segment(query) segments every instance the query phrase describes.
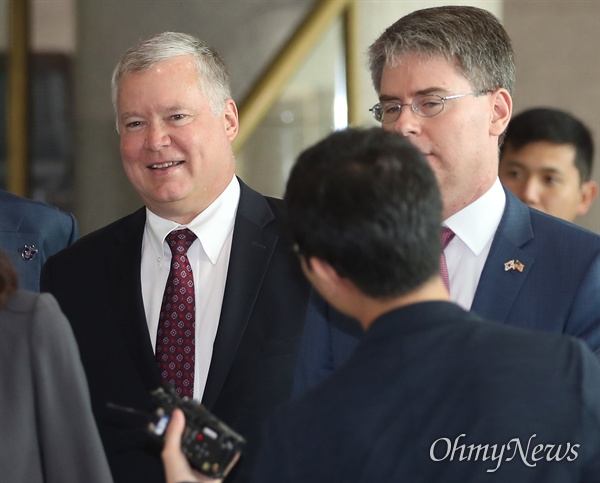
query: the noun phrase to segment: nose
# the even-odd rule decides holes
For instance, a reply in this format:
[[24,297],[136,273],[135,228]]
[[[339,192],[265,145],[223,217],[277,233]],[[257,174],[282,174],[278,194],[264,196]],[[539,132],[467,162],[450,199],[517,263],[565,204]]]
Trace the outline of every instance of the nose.
[[533,207],[538,207],[540,202],[541,196],[541,190],[538,182],[533,177],[529,177],[523,182],[521,190],[521,195],[520,197],[523,202]]
[[171,145],[171,140],[166,128],[162,123],[158,123],[149,125],[147,132],[146,139],[146,145],[147,149],[154,151],[160,151],[164,147]]
[[410,105],[404,105],[397,120],[384,126],[389,130],[393,130],[405,137],[408,137],[412,135],[417,135],[420,131],[420,118],[413,110]]

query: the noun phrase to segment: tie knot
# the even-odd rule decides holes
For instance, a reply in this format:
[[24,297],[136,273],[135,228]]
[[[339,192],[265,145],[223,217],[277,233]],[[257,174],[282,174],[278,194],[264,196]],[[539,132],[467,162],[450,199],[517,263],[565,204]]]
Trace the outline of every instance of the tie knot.
[[185,255],[188,249],[197,237],[192,231],[186,228],[184,229],[173,231],[167,235],[166,239],[172,254],[173,255]]
[[442,229],[441,240],[442,246],[442,250],[444,250],[450,242],[455,235],[455,234],[452,230],[445,226],[443,226]]

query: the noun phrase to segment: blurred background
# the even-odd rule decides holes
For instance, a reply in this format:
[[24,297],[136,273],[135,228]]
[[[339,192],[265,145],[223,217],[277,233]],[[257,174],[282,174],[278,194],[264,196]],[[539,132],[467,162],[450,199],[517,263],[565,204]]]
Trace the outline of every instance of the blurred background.
[[[500,18],[512,39],[516,55],[517,73],[514,114],[530,107],[547,106],[567,110],[581,119],[593,132],[596,150],[593,178],[600,181],[600,0],[484,0],[472,2],[333,0],[0,0],[0,188],[54,204],[77,215],[82,236],[142,206],[122,170],[110,96],[110,74],[120,55],[138,39],[167,30],[192,33],[218,48],[230,68],[234,97],[241,112],[241,135],[235,145],[237,173],[252,187],[265,194],[281,196],[290,166],[300,151],[332,131],[349,125],[376,126],[368,110],[377,100],[365,62],[365,51],[373,40],[396,19],[416,9],[445,4],[468,4],[488,9]],[[578,223],[600,234],[600,204],[599,200]]]

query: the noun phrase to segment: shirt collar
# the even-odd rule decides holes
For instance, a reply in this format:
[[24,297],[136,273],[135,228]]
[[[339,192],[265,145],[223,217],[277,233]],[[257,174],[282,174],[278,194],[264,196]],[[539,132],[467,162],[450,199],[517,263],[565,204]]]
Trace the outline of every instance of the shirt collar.
[[488,243],[493,238],[501,219],[504,211],[506,200],[506,196],[498,177],[489,190],[476,200],[444,221],[443,224],[452,230],[458,238],[462,240],[475,255],[479,255]]
[[236,176],[233,176],[232,180],[223,192],[203,211],[198,215],[187,225],[181,225],[173,221],[160,217],[146,208],[146,223],[145,230],[157,260],[161,260],[165,251],[163,243],[167,235],[175,229],[188,228],[197,236],[203,250],[212,263],[215,264],[227,238],[233,228],[240,194],[240,186]]

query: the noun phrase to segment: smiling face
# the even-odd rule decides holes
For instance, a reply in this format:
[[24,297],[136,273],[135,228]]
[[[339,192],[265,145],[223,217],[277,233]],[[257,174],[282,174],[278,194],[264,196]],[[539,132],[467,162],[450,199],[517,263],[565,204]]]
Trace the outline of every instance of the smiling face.
[[127,73],[120,79],[117,103],[117,114],[120,136],[120,147],[124,168],[129,180],[149,209],[159,216],[184,224],[190,221],[214,201],[228,185],[234,175],[234,161],[231,144],[238,131],[238,118],[237,109],[232,99],[228,99],[220,115],[216,116],[211,112],[209,103],[199,89],[199,78],[193,59],[187,56],[180,56],[158,63],[148,71]]
[[593,182],[581,183],[580,174],[575,165],[576,150],[574,145],[568,144],[557,144],[546,141],[535,141],[516,149],[509,144],[503,150],[500,166],[500,178],[504,185],[525,203],[546,213],[571,221],[587,212],[595,194]]
[[[403,108],[398,121],[382,125],[385,130],[394,130],[408,139],[425,155],[438,180],[444,204],[443,219],[447,218],[477,199],[491,187],[498,174],[498,139],[508,124],[512,107],[510,96],[505,89],[499,89],[491,93],[476,96],[472,95],[446,101],[442,112],[433,117],[426,118],[418,116],[408,106]],[[398,57],[396,67],[388,64],[384,67],[380,89],[380,101],[397,100],[404,104],[412,102],[415,96],[427,94],[436,94],[443,97],[474,92],[470,83],[451,62],[443,58],[420,58],[412,53]]]

